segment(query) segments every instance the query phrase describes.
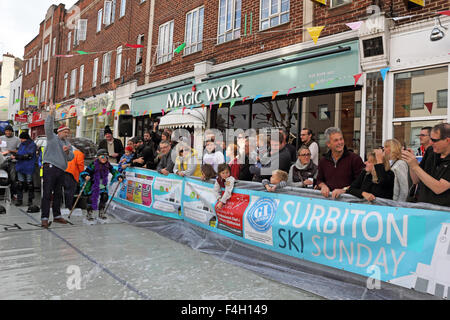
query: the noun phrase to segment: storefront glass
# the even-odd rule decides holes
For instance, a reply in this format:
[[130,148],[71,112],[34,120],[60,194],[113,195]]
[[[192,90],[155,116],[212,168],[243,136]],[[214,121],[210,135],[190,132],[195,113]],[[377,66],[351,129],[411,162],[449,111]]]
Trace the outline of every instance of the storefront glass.
[[[383,125],[382,127],[383,119],[383,110],[384,88],[384,83],[380,71],[375,73],[368,73],[366,77],[366,118],[365,141],[365,153],[366,155],[383,144]],[[360,110],[355,113],[355,118],[359,118],[361,117],[360,113],[361,103],[357,102],[356,108]]]
[[95,114],[97,115],[92,115],[85,117],[85,123],[83,133],[83,137],[93,140],[97,144],[103,139],[104,135],[104,129],[106,125],[109,125],[112,130],[114,127],[114,115],[109,114]]

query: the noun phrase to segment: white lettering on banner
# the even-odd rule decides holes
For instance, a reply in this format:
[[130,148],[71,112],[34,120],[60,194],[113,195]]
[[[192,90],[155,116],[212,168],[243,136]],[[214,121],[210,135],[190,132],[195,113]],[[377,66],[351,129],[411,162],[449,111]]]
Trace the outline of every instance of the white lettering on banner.
[[[383,219],[381,213],[374,211],[367,212],[363,210],[349,209],[345,209],[343,216],[341,209],[331,206],[327,208],[321,205],[308,203],[302,211],[302,202],[286,201],[283,207],[282,214],[279,219],[278,223],[282,226],[286,226],[290,225],[297,230],[307,225],[307,230],[315,231],[319,233],[334,234],[338,233],[338,226],[340,223],[340,236],[345,236],[349,228],[345,229],[348,213],[354,216],[351,222],[351,237],[356,239],[362,235],[368,242],[377,242],[382,240],[389,245],[392,243],[392,229],[394,232],[395,236],[403,247],[407,247],[408,241],[408,215],[403,215],[401,221],[401,226],[400,228],[397,221],[392,213],[387,213],[387,219]],[[369,234],[368,225],[372,228],[371,232],[375,234]],[[369,223],[372,221],[376,221],[376,223]],[[323,228],[321,231],[321,224]]]
[[[219,87],[206,89],[207,98],[209,102],[218,101],[218,97],[222,100],[227,100],[231,98],[237,98],[241,97],[239,90],[242,84],[238,84],[236,79],[232,79],[231,85],[224,85]],[[194,92],[189,92],[183,95],[177,92],[168,95],[167,100],[166,108],[176,108],[196,104],[200,104],[204,102],[201,96],[203,94],[203,90],[198,90]]]
[[[314,247],[310,254],[313,256],[318,257],[322,255],[329,260],[333,260],[337,259],[340,263],[348,263],[348,265],[355,265],[356,267],[365,268],[370,265],[381,266],[386,274],[392,273],[392,276],[396,276],[399,264],[404,256],[406,252],[403,250],[397,258],[395,250],[391,248],[390,252],[391,270],[389,270],[387,253],[385,247],[379,247],[378,252],[374,252],[375,248],[372,248],[364,244],[351,242],[346,244],[344,240],[341,239],[337,240],[336,238],[324,237],[323,238],[318,235],[312,235],[311,240]],[[377,253],[374,259],[373,258],[375,253]]]

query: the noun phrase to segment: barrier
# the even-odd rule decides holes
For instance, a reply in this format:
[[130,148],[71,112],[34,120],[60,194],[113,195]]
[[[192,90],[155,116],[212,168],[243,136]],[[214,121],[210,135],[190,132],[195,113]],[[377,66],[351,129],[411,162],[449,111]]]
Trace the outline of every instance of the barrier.
[[175,175],[164,176],[149,170],[134,168],[126,170],[126,180],[114,198],[117,203],[170,219],[181,220],[206,230],[250,246],[257,247],[284,255],[393,284],[448,299],[450,294],[450,213],[447,208],[422,204],[400,203],[379,198],[374,206],[350,195],[342,195],[342,201],[325,200],[318,191],[293,188],[287,188],[281,193],[265,193],[261,184],[246,182],[237,183],[232,197],[222,209],[215,209],[216,200],[213,191],[213,184],[193,178],[182,178]]

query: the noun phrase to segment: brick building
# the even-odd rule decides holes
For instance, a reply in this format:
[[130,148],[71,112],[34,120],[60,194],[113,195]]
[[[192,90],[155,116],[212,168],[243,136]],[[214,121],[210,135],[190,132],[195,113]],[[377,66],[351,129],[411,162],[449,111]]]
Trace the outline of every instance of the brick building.
[[[450,9],[449,1],[363,0],[213,0],[170,1],[147,0],[125,1],[81,0],[75,5],[80,11],[64,9],[64,5],[52,6],[41,24],[39,35],[25,47],[25,60],[44,56],[45,44],[49,44],[49,60],[29,72],[24,72],[24,89],[45,90],[36,112],[52,99],[59,104],[59,116],[82,136],[100,139],[103,126],[110,123],[118,131],[118,111],[129,109],[134,116],[134,134],[139,135],[169,108],[200,108],[205,116],[204,127],[219,128],[261,128],[269,126],[284,126],[296,136],[302,127],[311,127],[324,152],[323,130],[331,125],[343,128],[347,145],[362,156],[388,138],[395,136],[413,146],[417,144],[415,133],[419,126],[449,120],[448,85],[449,56],[445,38],[439,41],[440,32],[448,34],[449,16],[437,13]],[[312,39],[307,27],[324,26],[316,43]],[[345,24],[359,21],[359,28],[352,29]],[[145,45],[138,49],[127,47],[126,43]],[[415,49],[407,47],[412,43],[420,44]],[[356,85],[354,75],[362,74]],[[79,13],[75,22],[68,19]],[[183,120],[188,122],[189,109]],[[56,55],[75,55],[70,57],[56,57]],[[430,35],[433,31],[435,35],[432,42]]]

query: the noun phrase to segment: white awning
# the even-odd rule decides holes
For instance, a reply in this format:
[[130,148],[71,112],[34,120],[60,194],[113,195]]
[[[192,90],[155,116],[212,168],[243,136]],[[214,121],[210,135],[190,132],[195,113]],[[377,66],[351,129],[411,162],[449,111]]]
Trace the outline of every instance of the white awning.
[[185,128],[189,127],[200,128],[204,129],[206,125],[206,108],[198,108],[192,109],[186,108],[183,113],[183,109],[179,109],[170,112],[161,117],[159,127],[162,128]]

